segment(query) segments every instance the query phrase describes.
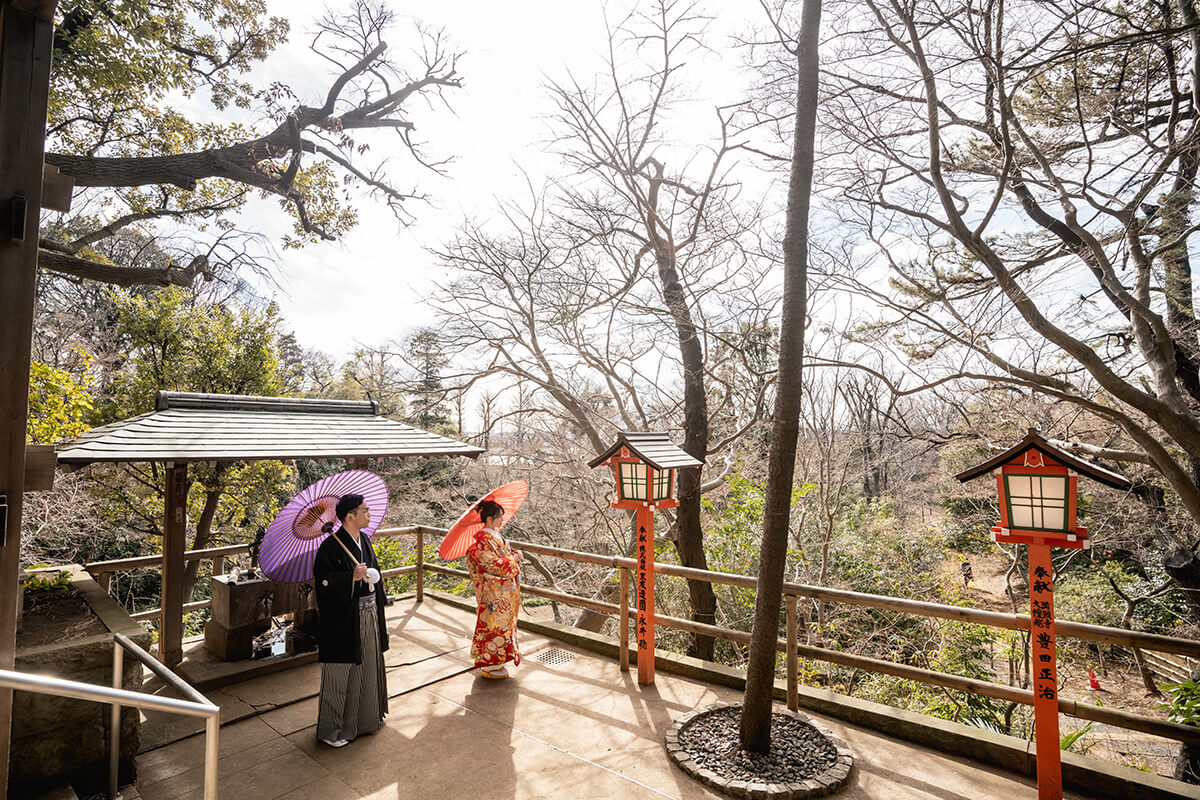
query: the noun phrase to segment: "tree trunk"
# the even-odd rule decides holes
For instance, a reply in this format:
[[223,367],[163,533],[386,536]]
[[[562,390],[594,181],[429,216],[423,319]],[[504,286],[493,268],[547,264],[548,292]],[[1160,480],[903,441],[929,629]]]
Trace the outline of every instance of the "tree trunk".
[[282,157],[298,144],[297,138],[290,135],[286,124],[278,126],[272,133],[256,139],[224,147],[194,152],[150,157],[100,157],[48,152],[44,160],[73,178],[77,187],[111,187],[167,184],[194,191],[199,180],[216,177],[245,182],[257,186],[270,182],[266,172],[246,180],[261,161]]
[[[706,457],[709,438],[709,426],[704,378],[704,352],[679,278],[674,254],[667,243],[658,239],[656,259],[664,301],[674,319],[683,369],[685,418],[683,450],[701,461]],[[701,497],[701,469],[684,469],[677,471],[678,501],[675,545],[681,564],[685,567],[708,570],[700,519]],[[694,621],[714,625],[716,604],[715,592],[709,582],[688,579],[687,583]],[[692,634],[688,654],[704,660],[713,660],[715,640],[711,637]]]
[[[677,472],[680,504],[677,513],[677,535],[675,546],[682,566],[708,570],[704,547],[700,522],[700,469],[684,469]],[[715,625],[716,597],[711,583],[697,580],[687,580],[693,620],[704,624]],[[713,661],[715,640],[711,637],[692,635],[688,654],[704,660]]]
[[[1161,693],[1157,686],[1152,672],[1139,647],[1132,647],[1132,653],[1141,678],[1149,696],[1161,698]],[[1127,605],[1121,623],[1121,627],[1132,631],[1132,620],[1140,601],[1147,597],[1131,598],[1119,589],[1118,592]],[[1116,590],[1118,588],[1116,582],[1110,577],[1110,581]],[[1098,650],[1102,652],[1104,645],[1099,645]]]
[[[1169,323],[1177,334],[1175,340],[1179,379],[1194,400],[1200,400],[1200,342],[1197,338],[1198,326],[1195,314],[1190,259],[1186,242],[1191,220],[1190,210],[1195,196],[1195,181],[1200,165],[1200,146],[1193,140],[1180,156],[1178,170],[1171,193],[1164,197],[1160,208],[1162,239],[1169,241],[1178,237],[1180,243],[1163,255],[1165,296]],[[1189,39],[1193,49],[1192,74],[1193,112],[1200,112],[1200,77],[1195,49],[1200,46],[1200,32],[1195,29],[1199,22],[1193,0],[1176,0],[1175,4],[1184,23],[1190,28]],[[1194,480],[1197,472],[1193,469]]]
[[758,576],[758,586],[740,733],[741,748],[764,754],[770,750],[770,730],[780,606],[789,526],[790,506],[801,405],[803,353],[807,284],[808,224],[813,175],[819,58],[818,53],[821,0],[804,0],[800,31],[795,52],[798,72],[795,126],[784,241],[784,294],[776,400],[769,456],[766,504]]
[[1132,651],[1134,659],[1148,696],[1159,698],[1163,697],[1161,691],[1158,689],[1154,675],[1149,666],[1140,648],[1132,647]]
[[1178,543],[1173,543],[1166,552],[1163,558],[1163,566],[1167,572],[1183,590],[1183,595],[1187,602],[1194,619],[1200,619],[1200,561],[1194,552]]
[[[572,627],[587,631],[596,632],[600,631],[606,622],[613,618],[610,614],[605,613],[586,608],[581,610]],[[606,574],[601,586],[596,592],[592,594],[591,599],[602,602],[615,604],[619,598],[619,584],[614,579],[618,572],[614,570]]]
[[1161,560],[1165,571],[1180,588],[1187,605],[1187,611],[1193,621],[1200,621],[1200,561],[1192,550],[1182,544],[1172,527],[1166,508],[1165,490],[1160,486],[1139,481],[1133,485],[1132,492],[1147,508],[1159,527],[1158,537],[1169,544]]
[[188,267],[155,268],[151,267],[124,267],[100,263],[48,249],[39,249],[38,254],[38,267],[76,278],[127,287],[153,285],[191,287],[198,275],[203,274],[211,279],[207,257],[202,255],[194,258]]
[[[228,467],[224,465],[218,465],[215,470],[213,478],[216,488],[206,488],[205,503],[197,523],[195,536],[190,549],[196,550],[205,548],[210,544],[213,522],[223,490],[221,483],[221,477]],[[184,576],[184,603],[191,602],[201,562],[195,559],[187,563]]]

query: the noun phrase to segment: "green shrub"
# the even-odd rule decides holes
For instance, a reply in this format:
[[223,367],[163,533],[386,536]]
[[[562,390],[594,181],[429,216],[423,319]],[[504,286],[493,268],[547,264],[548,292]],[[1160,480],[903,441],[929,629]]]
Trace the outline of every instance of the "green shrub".
[[[44,570],[46,571],[30,572],[26,574],[24,584],[27,591],[44,591],[65,588],[71,585],[71,573],[67,570]],[[36,567],[43,567],[48,565],[36,565]]]
[[965,497],[955,497],[944,500],[942,505],[947,514],[943,523],[947,546],[960,552],[977,553],[987,553],[992,551],[993,546],[990,533],[990,526],[999,522],[999,509],[997,500],[994,496],[985,498]]
[[1164,690],[1170,697],[1169,702],[1161,704],[1155,707],[1167,710],[1169,719],[1174,722],[1195,726],[1200,724],[1200,687],[1195,680],[1189,679],[1179,683],[1160,684],[1160,689]]

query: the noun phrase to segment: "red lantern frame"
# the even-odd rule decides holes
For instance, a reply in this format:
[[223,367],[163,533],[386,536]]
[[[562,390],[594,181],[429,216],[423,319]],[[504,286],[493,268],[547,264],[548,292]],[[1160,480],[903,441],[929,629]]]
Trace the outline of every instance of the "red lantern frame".
[[[635,589],[637,615],[636,624],[638,682],[642,685],[654,684],[655,623],[654,584],[654,510],[678,507],[679,503],[675,496],[675,469],[683,467],[700,467],[703,463],[672,444],[664,433],[622,432],[615,443],[605,452],[589,463],[591,467],[612,465],[616,487],[612,507],[636,512],[637,570]],[[626,497],[626,482],[621,472],[622,465],[645,464],[645,499]],[[666,491],[663,497],[656,497],[656,489],[666,475]]]

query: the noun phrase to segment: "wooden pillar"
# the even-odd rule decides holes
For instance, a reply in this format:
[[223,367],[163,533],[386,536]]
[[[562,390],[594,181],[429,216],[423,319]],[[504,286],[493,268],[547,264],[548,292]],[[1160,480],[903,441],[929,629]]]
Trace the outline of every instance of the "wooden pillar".
[[788,593],[785,597],[786,607],[786,634],[787,638],[786,653],[787,707],[792,711],[798,711],[798,666],[797,643],[798,630],[797,621],[797,596]]
[[621,672],[629,672],[629,641],[628,637],[629,627],[629,571],[623,567],[618,567],[620,592],[618,633],[619,643],[619,660]]
[[161,611],[159,631],[159,659],[167,666],[173,668],[182,661],[183,615],[185,576],[186,567],[185,560],[187,529],[186,507],[188,488],[187,463],[168,464],[166,480],[163,550]]
[[416,568],[416,602],[419,603],[423,602],[424,596],[424,529],[418,527],[415,558]]
[[1053,599],[1053,570],[1050,545],[1045,544],[1029,544],[1029,558],[1031,658],[1034,695],[1036,761],[1039,800],[1062,800],[1061,756],[1059,732],[1059,717]]
[[637,602],[638,684],[643,685],[654,685],[655,631],[654,577],[654,510],[646,505],[637,509],[637,554],[638,559],[637,578]]
[[[0,251],[0,505],[0,662],[1,669],[12,669],[15,662],[20,536],[25,475],[25,444],[37,250],[42,192],[44,141],[55,2],[51,0],[0,0]],[[6,798],[13,692],[0,689],[0,799]]]

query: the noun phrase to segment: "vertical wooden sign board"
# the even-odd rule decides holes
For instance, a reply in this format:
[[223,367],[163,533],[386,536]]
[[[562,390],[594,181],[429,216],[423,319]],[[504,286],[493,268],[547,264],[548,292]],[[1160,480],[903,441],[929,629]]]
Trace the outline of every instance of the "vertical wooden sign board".
[[1053,570],[1050,547],[1046,545],[1028,545],[1029,565],[1032,670],[1034,679],[1035,737],[1039,800],[1062,800],[1061,757],[1058,718],[1056,655],[1053,600]]
[[654,590],[654,538],[653,533],[654,509],[647,506],[637,510],[637,636],[637,657],[638,681],[640,685],[652,685],[654,681],[655,633]]

